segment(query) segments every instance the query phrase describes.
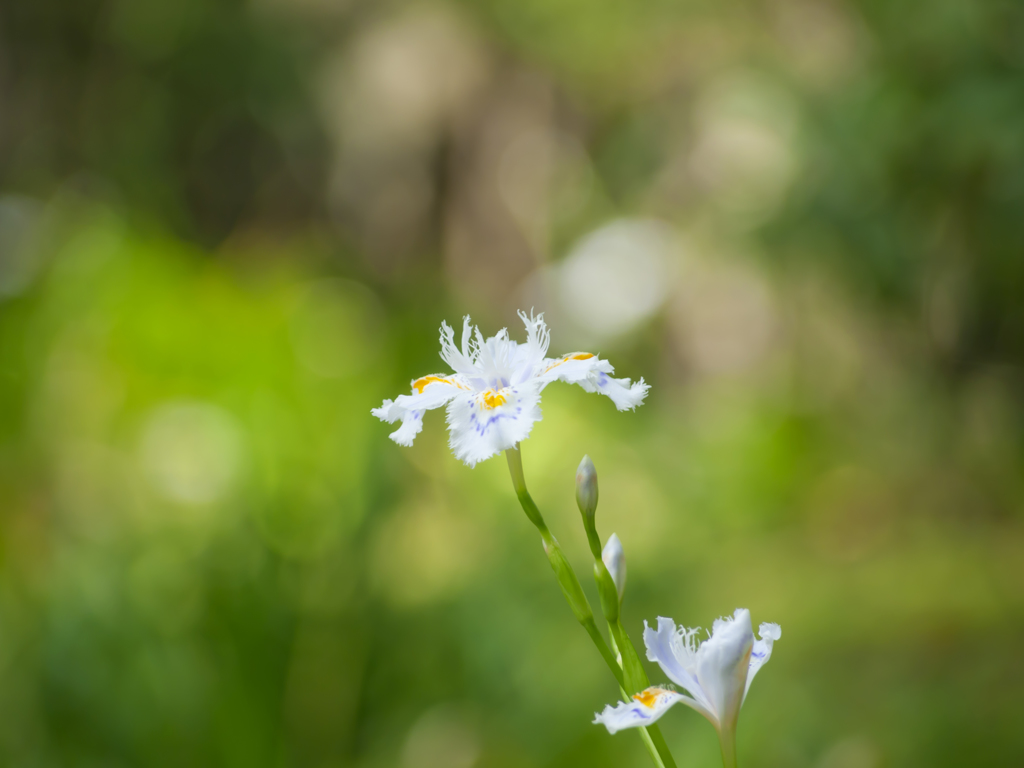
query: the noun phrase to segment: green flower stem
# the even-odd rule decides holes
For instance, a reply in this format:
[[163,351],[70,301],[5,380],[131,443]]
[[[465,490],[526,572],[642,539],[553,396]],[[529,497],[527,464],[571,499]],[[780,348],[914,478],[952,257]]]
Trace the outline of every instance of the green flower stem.
[[592,617],[589,621],[583,624],[584,628],[601,654],[606,664],[621,687],[623,683],[622,671],[617,662],[616,658],[605,641]]
[[623,673],[617,662],[615,655],[608,646],[596,624],[589,603],[575,574],[554,537],[550,532],[541,514],[526,487],[521,458],[518,448],[513,448],[505,451],[515,491],[525,513],[541,535],[545,552],[554,571],[564,595],[578,621],[585,629],[620,686],[624,684]]
[[733,729],[728,731],[719,732],[719,737],[722,753],[724,768],[737,768],[736,746],[735,741],[735,733]]
[[585,528],[587,535],[588,543],[595,560],[602,560],[602,545],[598,534],[596,528],[593,524],[588,524],[585,518]]
[[514,488],[526,515],[539,531],[544,538],[550,537],[550,533],[542,516],[526,487],[525,479],[520,450],[517,446],[505,451]]
[[667,744],[657,724],[652,725],[639,729],[647,734],[659,756],[662,760],[665,768],[677,768],[676,764]]
[[[603,560],[600,539],[594,523],[594,517],[584,515],[584,524],[594,561],[594,575],[601,600],[602,611],[607,621],[612,642],[621,659],[626,688],[635,693],[647,688],[650,683],[638,654],[621,621],[619,596],[613,580]],[[657,752],[658,758],[655,762],[669,768],[676,768],[674,760],[658,726],[654,724],[641,730],[645,745]],[[630,694],[624,690],[625,700],[629,700]]]
[[[585,629],[615,677],[625,701],[630,699],[627,687],[635,692],[647,688],[648,680],[635,650],[617,616],[615,625],[609,624],[612,637],[620,652],[628,671],[625,675],[614,654],[596,626],[591,608],[578,579],[553,535],[549,531],[541,513],[527,490],[519,446],[505,451],[514,488],[523,510],[541,535],[546,553],[569,605],[579,622]],[[639,728],[639,735],[657,768],[677,768],[657,724]],[[612,580],[600,557],[600,547],[595,557],[607,580],[605,586]]]
[[621,619],[617,617],[614,622],[609,622],[609,629],[621,657],[626,687],[633,693],[637,693],[649,687],[650,683],[639,657],[621,622]]

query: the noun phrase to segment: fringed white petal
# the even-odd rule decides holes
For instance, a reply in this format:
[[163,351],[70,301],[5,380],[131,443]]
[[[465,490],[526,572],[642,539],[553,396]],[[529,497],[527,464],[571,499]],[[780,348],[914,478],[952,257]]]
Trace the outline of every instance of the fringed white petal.
[[669,679],[689,692],[694,697],[696,708],[717,726],[717,715],[701,686],[695,673],[696,651],[694,636],[699,629],[688,630],[683,627],[677,628],[673,620],[665,617],[658,617],[658,630],[649,627],[645,620],[644,640],[647,650],[648,659],[657,663]]
[[454,329],[445,322],[442,322],[440,333],[441,353],[442,359],[457,373],[467,377],[475,377],[480,375],[474,363],[475,351],[472,347],[473,328],[468,314],[464,319],[461,348],[456,347],[454,339]]
[[692,699],[669,689],[655,687],[651,687],[634,696],[630,702],[620,702],[614,707],[608,704],[600,714],[595,713],[594,724],[603,724],[611,735],[624,729],[651,725],[678,702],[690,703]]
[[758,671],[770,658],[774,641],[781,638],[781,628],[777,623],[761,623],[759,630],[760,639],[754,642],[750,658],[750,663],[744,693],[744,700],[754,677]]
[[697,651],[696,672],[699,683],[719,721],[720,728],[726,729],[734,726],[739,712],[745,687],[750,655],[754,638],[748,609],[737,609],[732,617],[718,619],[714,622],[711,637],[702,643]]
[[643,402],[650,387],[641,379],[634,384],[629,378],[613,378],[614,369],[610,362],[589,353],[577,352],[555,359],[548,359],[538,377],[546,384],[556,380],[577,384],[587,392],[604,394],[612,400],[618,410],[634,409]]
[[392,440],[398,444],[407,447],[411,447],[416,436],[422,430],[424,410],[411,410],[405,412],[401,418],[401,426],[394,432],[389,435]]
[[593,388],[586,391],[597,392],[611,398],[618,411],[631,410],[642,404],[650,388],[642,378],[637,382],[633,382],[628,378],[613,378],[599,372],[591,381]]
[[422,421],[425,411],[444,406],[453,398],[460,393],[469,391],[469,387],[457,376],[430,375],[416,380],[412,382],[413,395],[400,395],[393,401],[389,399],[384,401],[381,407],[372,409],[371,414],[390,424],[402,420],[400,428],[388,436],[397,443],[407,447],[412,445],[415,437],[422,429]]
[[532,312],[529,316],[521,310],[517,313],[525,326],[527,334],[527,342],[517,346],[515,364],[517,381],[514,383],[520,383],[540,372],[550,343],[550,333],[543,319],[543,313],[535,316]]
[[615,371],[610,362],[604,360],[589,352],[573,352],[557,358],[548,358],[543,360],[543,367],[536,374],[544,385],[557,380],[569,383],[584,384],[599,373],[611,374]]
[[532,381],[521,385],[488,390],[477,393],[460,393],[448,406],[448,421],[450,432],[450,445],[456,457],[471,466],[512,447],[528,436],[534,423],[541,418],[539,389]]
[[517,342],[510,340],[506,329],[502,329],[494,336],[484,339],[478,328],[476,330],[476,355],[473,361],[486,388],[498,389],[510,386],[515,378],[517,353],[518,346]]

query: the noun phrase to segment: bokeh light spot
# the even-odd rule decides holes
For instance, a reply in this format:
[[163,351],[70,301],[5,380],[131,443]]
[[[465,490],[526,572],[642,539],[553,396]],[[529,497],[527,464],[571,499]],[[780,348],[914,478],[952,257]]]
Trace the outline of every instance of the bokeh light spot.
[[208,504],[222,499],[230,490],[241,468],[243,442],[241,432],[234,417],[221,407],[202,402],[179,402],[164,404],[154,412],[145,425],[142,442],[142,458],[150,480],[156,490],[169,500],[186,504]]
[[471,720],[450,705],[442,705],[428,711],[419,718],[410,730],[402,752],[401,768],[471,768],[476,764],[480,754],[479,735]]
[[669,225],[654,220],[620,219],[607,224],[586,236],[576,244],[557,272],[558,299],[565,314],[579,330],[580,334],[596,342],[627,333],[660,309],[667,296],[671,261],[679,249]]

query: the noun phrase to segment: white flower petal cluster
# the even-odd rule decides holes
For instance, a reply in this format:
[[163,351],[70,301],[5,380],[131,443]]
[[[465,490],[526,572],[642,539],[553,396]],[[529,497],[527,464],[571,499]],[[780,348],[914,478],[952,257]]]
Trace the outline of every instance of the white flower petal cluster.
[[782,636],[779,624],[761,623],[759,630],[760,639],[755,639],[748,609],[737,609],[732,617],[715,620],[710,638],[698,644],[694,636],[701,630],[678,627],[670,618],[659,617],[657,630],[645,625],[644,639],[649,660],[657,662],[671,681],[685,690],[689,696],[663,687],[653,687],[633,696],[633,701],[607,706],[593,722],[604,724],[611,734],[625,728],[648,725],[654,722],[674,704],[682,702],[704,715],[721,734],[734,732],[739,712],[753,678],[771,656],[773,642]]
[[533,316],[520,312],[527,334],[527,342],[519,343],[510,339],[506,329],[487,339],[465,317],[460,347],[456,346],[454,330],[444,322],[440,328],[441,356],[454,373],[427,375],[413,381],[411,394],[388,400],[371,412],[383,421],[402,424],[390,437],[398,443],[409,447],[422,428],[423,415],[428,410],[446,406],[451,448],[458,458],[471,466],[515,445],[528,436],[534,423],[541,419],[540,402],[542,389],[555,380],[581,385],[584,390],[607,395],[619,410],[632,409],[643,402],[649,388],[642,379],[634,384],[628,378],[612,379],[613,367],[609,362],[587,352],[572,353],[555,358],[546,358],[550,336],[542,315]]

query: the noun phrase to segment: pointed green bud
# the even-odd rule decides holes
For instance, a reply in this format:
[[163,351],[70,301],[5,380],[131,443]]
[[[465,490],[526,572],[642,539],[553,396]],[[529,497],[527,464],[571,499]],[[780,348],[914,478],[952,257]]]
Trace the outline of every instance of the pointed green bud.
[[626,562],[623,548],[618,536],[614,532],[609,538],[602,552],[602,559],[615,584],[620,602],[623,598],[626,580]]
[[596,470],[592,461],[589,456],[585,455],[579,465],[576,475],[576,500],[582,515],[592,526],[598,502],[598,486]]
[[589,456],[585,455],[579,465],[576,475],[576,498],[592,554],[595,559],[599,559],[601,549],[599,537],[596,530],[595,517],[598,500],[598,486],[596,469]]

